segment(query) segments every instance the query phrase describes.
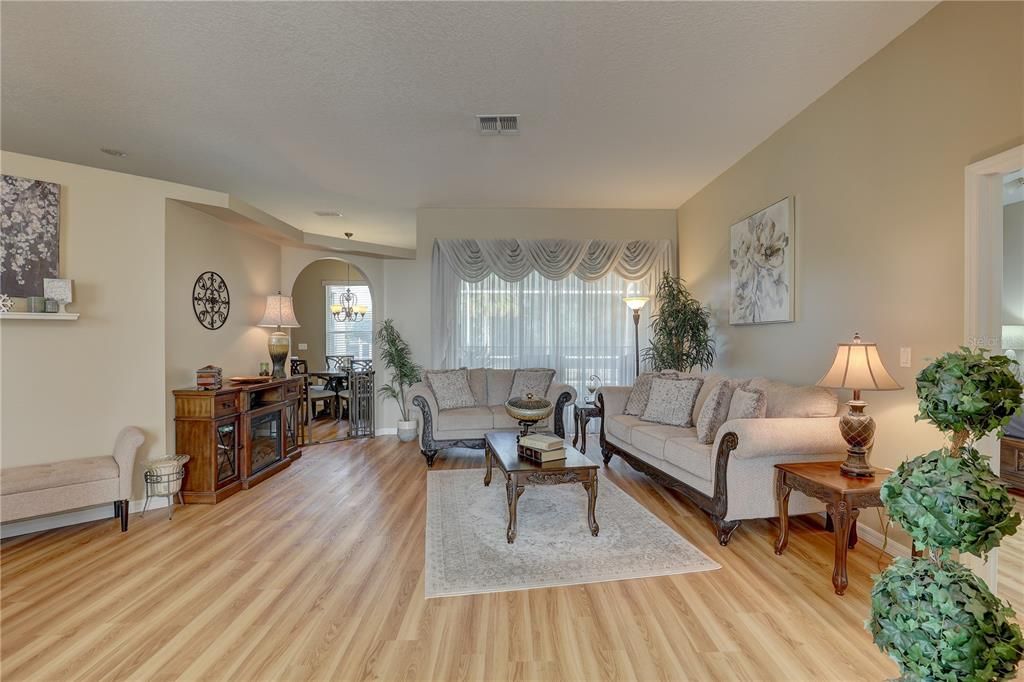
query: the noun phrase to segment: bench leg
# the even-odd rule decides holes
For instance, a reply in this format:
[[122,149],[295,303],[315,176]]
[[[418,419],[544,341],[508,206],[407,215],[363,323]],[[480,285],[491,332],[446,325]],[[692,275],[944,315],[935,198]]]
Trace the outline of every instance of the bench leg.
[[117,500],[113,502],[114,506],[114,518],[119,518],[121,515],[121,507],[122,501]]
[[119,502],[119,506],[121,526],[121,531],[126,532],[128,528],[128,522],[129,500],[126,499]]

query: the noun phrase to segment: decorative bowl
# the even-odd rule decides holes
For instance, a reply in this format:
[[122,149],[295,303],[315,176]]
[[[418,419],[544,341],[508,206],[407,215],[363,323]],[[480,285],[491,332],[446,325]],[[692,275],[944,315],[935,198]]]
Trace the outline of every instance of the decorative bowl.
[[535,398],[533,394],[527,394],[527,396],[510,398],[505,404],[506,412],[513,418],[517,420],[522,428],[521,435],[527,435],[531,426],[553,414],[554,405],[548,400],[543,398]]

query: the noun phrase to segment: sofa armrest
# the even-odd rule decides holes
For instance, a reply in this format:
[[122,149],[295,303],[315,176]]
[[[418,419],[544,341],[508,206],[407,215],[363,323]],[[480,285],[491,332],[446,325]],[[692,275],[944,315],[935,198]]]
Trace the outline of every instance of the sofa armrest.
[[122,428],[116,439],[112,454],[119,468],[119,494],[121,500],[131,499],[135,460],[138,451],[145,439],[142,431],[133,425]]
[[[414,406],[414,398],[421,397],[432,414],[437,416],[438,408],[435,396],[427,383],[420,381],[405,390],[406,406],[409,414],[415,414]],[[418,410],[419,405],[415,405]]]
[[740,459],[786,455],[817,455],[833,453],[840,457],[844,457],[848,446],[840,432],[838,417],[822,417],[818,418],[767,418],[730,420],[721,426],[716,436],[713,452],[718,452],[722,438],[731,433],[737,437],[737,445],[731,456]]
[[603,396],[604,416],[611,416],[623,414],[629,395],[632,390],[632,386],[604,386],[597,390],[597,395]]
[[550,388],[546,397],[552,404],[556,404],[560,397],[564,393],[569,393],[571,397],[566,403],[575,403],[577,396],[577,391],[571,386],[566,384],[552,383]]

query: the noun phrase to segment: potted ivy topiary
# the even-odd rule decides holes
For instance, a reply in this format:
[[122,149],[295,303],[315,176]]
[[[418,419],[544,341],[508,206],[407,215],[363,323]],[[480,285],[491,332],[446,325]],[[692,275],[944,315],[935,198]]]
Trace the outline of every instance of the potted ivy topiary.
[[902,525],[925,556],[910,559],[898,558],[876,579],[872,594],[871,617],[867,624],[878,647],[898,663],[904,680],[1000,680],[1012,676],[1024,652],[1024,640],[1011,608],[993,595],[985,583],[951,556],[953,549],[983,557],[1006,536],[1014,534],[1021,520],[1006,489],[973,444],[992,431],[1001,429],[1020,408],[1022,388],[1012,370],[1014,360],[966,348],[942,356],[917,375],[917,394],[920,401],[918,420],[928,420],[949,436],[950,445],[902,463],[881,487],[881,498],[891,519]]
[[402,415],[397,425],[397,433],[400,440],[406,443],[416,438],[418,430],[416,421],[409,418],[408,409],[405,399],[405,389],[418,382],[422,371],[421,367],[413,361],[411,349],[395,327],[392,319],[386,319],[380,325],[376,333],[376,340],[381,358],[385,366],[392,374],[390,381],[382,386],[378,391],[382,396],[396,400]]

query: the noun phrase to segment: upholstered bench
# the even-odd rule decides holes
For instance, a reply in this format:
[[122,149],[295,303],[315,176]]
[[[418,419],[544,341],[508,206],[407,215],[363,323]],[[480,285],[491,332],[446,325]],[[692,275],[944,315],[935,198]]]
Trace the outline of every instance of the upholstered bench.
[[128,529],[128,504],[131,492],[132,477],[136,452],[145,439],[142,430],[130,426],[122,429],[115,442],[112,455],[61,461],[50,463],[0,469],[0,522],[4,522],[67,511],[90,506],[113,502],[115,514],[120,516],[122,533]]

